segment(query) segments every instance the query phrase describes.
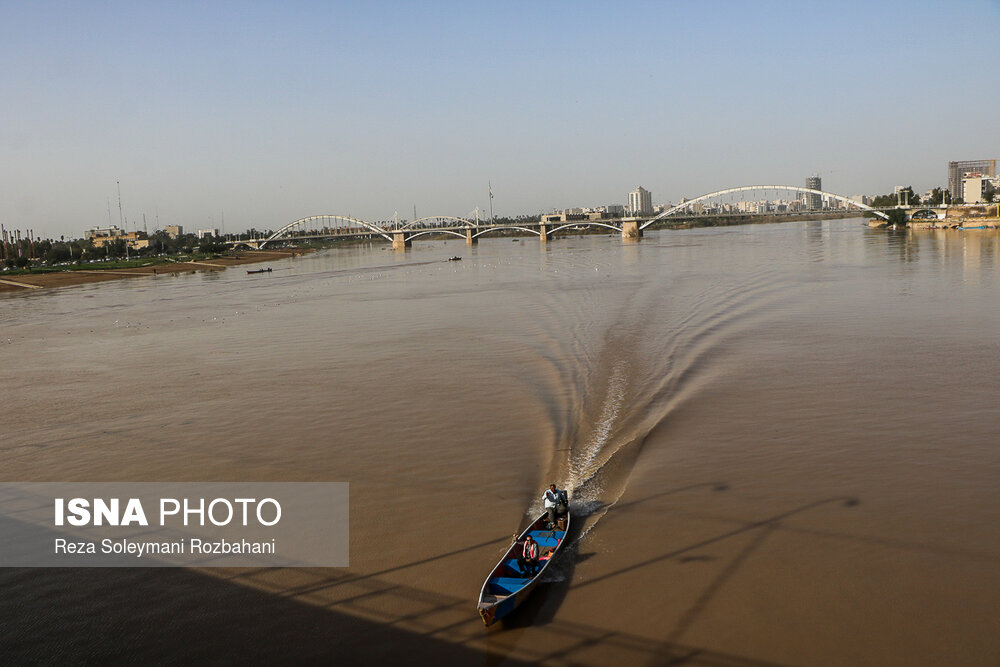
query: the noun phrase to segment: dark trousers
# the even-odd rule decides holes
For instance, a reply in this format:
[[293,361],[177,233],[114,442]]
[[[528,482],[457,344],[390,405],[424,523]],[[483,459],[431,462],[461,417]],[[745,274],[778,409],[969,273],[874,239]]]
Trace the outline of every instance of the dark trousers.
[[532,577],[538,568],[538,563],[537,559],[529,559],[522,556],[517,559],[522,572]]

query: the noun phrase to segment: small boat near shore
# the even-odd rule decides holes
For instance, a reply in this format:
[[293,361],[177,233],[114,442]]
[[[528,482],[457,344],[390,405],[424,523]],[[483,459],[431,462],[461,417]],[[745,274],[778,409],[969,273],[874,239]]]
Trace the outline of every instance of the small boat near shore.
[[[570,514],[568,510],[559,520],[556,526],[548,529],[547,513],[544,513],[535,520],[517,537],[483,584],[478,603],[478,611],[484,623],[487,627],[506,616],[525,600],[537,584],[552,562],[565,545],[570,522]],[[539,556],[537,570],[533,573],[524,572],[519,563],[518,556],[523,548],[524,542],[529,535],[539,544]]]
[[268,268],[253,270],[247,270],[247,274],[253,274],[268,273],[272,272],[272,268],[268,267]]

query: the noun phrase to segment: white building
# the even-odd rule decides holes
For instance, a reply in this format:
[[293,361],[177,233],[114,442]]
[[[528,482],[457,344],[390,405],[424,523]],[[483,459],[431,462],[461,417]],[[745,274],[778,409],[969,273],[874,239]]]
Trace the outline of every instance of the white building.
[[628,211],[631,215],[642,216],[652,215],[653,211],[651,192],[640,186],[636,189],[628,194]]
[[964,175],[962,179],[962,195],[963,199],[966,204],[975,204],[984,202],[984,179],[982,173],[976,172],[969,172]]
[[214,229],[198,230],[197,233],[197,238],[200,239],[207,237],[218,237],[220,236],[218,227]]

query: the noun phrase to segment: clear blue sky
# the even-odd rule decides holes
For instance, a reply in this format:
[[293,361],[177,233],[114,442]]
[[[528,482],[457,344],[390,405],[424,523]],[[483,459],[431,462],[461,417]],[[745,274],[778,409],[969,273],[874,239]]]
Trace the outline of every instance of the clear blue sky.
[[432,3],[17,2],[0,0],[0,223],[47,236],[78,236],[92,226],[118,221],[116,180],[128,219],[197,228],[225,225],[226,231],[271,228],[311,214],[349,214],[370,220],[433,214],[463,214],[488,205],[487,182],[492,181],[496,214],[513,215],[563,207],[623,203],[627,192],[641,183],[659,204],[731,186],[765,182],[799,185],[813,172],[821,173],[825,189],[844,195],[887,192],[899,183],[921,190],[945,184],[947,160],[1000,157],[1000,2],[981,0],[942,2],[476,2]]

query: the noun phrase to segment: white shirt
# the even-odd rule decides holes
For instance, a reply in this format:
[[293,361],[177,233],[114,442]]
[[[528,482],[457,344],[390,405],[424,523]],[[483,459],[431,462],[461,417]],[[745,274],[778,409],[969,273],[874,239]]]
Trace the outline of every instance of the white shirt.
[[558,506],[558,491],[552,493],[551,489],[546,489],[543,495],[545,509]]

